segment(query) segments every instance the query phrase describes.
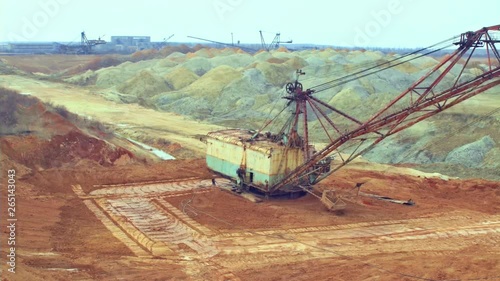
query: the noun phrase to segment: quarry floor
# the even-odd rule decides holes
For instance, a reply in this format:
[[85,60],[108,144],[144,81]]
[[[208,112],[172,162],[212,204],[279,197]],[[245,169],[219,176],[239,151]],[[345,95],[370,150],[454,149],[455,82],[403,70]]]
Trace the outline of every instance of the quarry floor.
[[[343,214],[330,213],[315,197],[309,195],[293,200],[271,200],[255,203],[221,188],[229,183],[226,179],[218,179],[218,187],[212,186],[204,161],[200,160],[171,160],[146,166],[109,167],[100,169],[82,166],[77,169],[49,169],[17,179],[18,219],[17,274],[7,274],[3,265],[3,280],[463,280],[499,277],[500,221],[498,183],[479,180],[446,180],[417,177],[409,174],[367,170],[367,166],[354,164],[326,180],[319,188],[335,188],[347,197],[356,181],[364,181],[363,192],[416,201],[414,206],[401,205],[366,197],[351,197]],[[123,183],[125,177],[135,179]],[[8,254],[3,246],[2,256]]]
[[[176,142],[195,152],[192,160],[172,160],[156,163],[103,167],[83,162],[76,166],[53,168],[26,173],[18,170],[17,187],[17,261],[16,274],[8,274],[6,264],[2,263],[2,280],[484,280],[500,278],[500,183],[477,179],[465,180],[430,177],[408,169],[363,162],[357,162],[335,173],[318,186],[317,190],[334,188],[350,200],[343,214],[328,212],[318,199],[310,195],[293,200],[268,200],[257,204],[220,188],[229,183],[223,179],[218,179],[219,188],[212,186],[210,173],[201,157],[204,146],[198,137],[221,127],[188,120],[178,115],[146,109],[134,104],[118,104],[105,100],[91,90],[16,76],[1,76],[0,84],[66,107],[72,112],[89,116],[121,128],[124,133],[146,135]],[[411,199],[417,204],[408,206],[353,195],[353,186],[363,181],[362,192],[405,200]],[[8,233],[2,218],[1,257],[7,256],[5,237]],[[7,161],[2,167],[2,181],[7,169],[17,165]],[[1,217],[5,219],[7,208],[1,208]],[[2,198],[6,198],[7,190],[2,188]]]

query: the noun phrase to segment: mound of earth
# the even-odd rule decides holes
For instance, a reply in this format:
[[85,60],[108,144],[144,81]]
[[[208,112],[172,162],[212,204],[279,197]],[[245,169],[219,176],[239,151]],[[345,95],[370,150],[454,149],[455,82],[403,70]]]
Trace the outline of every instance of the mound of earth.
[[133,155],[130,151],[117,147],[115,147],[101,140],[78,131],[74,130],[66,134],[62,135],[55,135],[49,140],[42,139],[35,136],[27,136],[17,137],[11,136],[7,137],[3,137],[0,144],[2,152],[8,157],[25,166],[40,169],[45,169],[55,167],[59,167],[66,164],[75,163],[83,159],[90,160],[100,165],[107,166],[119,163],[126,163],[132,161]]
[[200,77],[188,69],[184,67],[181,66],[174,69],[168,73],[164,76],[165,81],[171,86],[173,90],[179,90],[191,84],[199,78]]
[[[48,106],[42,103],[38,99],[20,94],[14,91],[0,88],[0,98],[3,102],[0,111],[3,123],[0,133],[1,133],[0,145],[2,153],[9,159],[32,169],[45,169],[62,166],[66,164],[75,163],[84,159],[105,166],[128,163],[137,160],[131,152],[126,149],[114,145],[102,138],[109,134],[100,130],[99,123],[81,119],[64,108]],[[83,130],[69,120],[71,119],[86,126]]]
[[[396,59],[399,55],[368,51],[337,51],[332,49],[292,52],[281,50],[251,54],[232,49],[213,49],[201,48],[193,52],[186,53],[176,52],[169,53],[165,58],[145,60],[137,62],[126,62],[116,66],[101,69],[95,72],[82,74],[66,81],[85,86],[95,80],[95,85],[106,90],[104,96],[112,100],[130,102],[140,102],[156,109],[166,110],[217,122],[224,124],[225,120],[237,119],[243,116],[252,116],[251,121],[257,126],[269,114],[266,104],[260,107],[249,105],[248,99],[252,100],[256,88],[266,87],[266,94],[259,90],[259,94],[273,95],[271,101],[279,100],[284,91],[284,85],[294,80],[296,69],[302,69],[306,74],[303,84],[305,88],[338,78],[350,72],[361,70],[367,66]],[[362,119],[372,113],[386,101],[410,85],[420,73],[424,73],[437,62],[432,58],[426,57],[415,61],[409,66],[389,70],[385,73],[359,79],[343,86],[334,88],[328,93],[321,93],[317,96],[332,104],[337,102],[348,104],[353,111],[352,115]],[[264,79],[258,79],[245,84],[238,81],[249,70],[256,70],[262,74]],[[233,106],[232,110],[218,110],[223,96],[230,96],[241,101]],[[183,106],[179,106],[179,99],[188,96],[208,97],[219,96],[219,98],[209,98],[202,101],[204,107],[198,112],[200,104],[190,99],[183,100]],[[368,102],[374,110],[360,109],[366,99],[351,99],[355,97],[368,95],[377,96]],[[339,93],[338,97],[333,99]]]
[[[92,92],[119,103],[135,103],[161,111],[168,111],[194,119],[228,127],[259,128],[277,114],[288,101],[281,98],[285,95],[284,85],[296,79],[295,70],[300,69],[307,74],[298,78],[306,89],[320,84],[335,85],[335,80],[377,64],[390,62],[402,56],[397,54],[374,51],[356,51],[327,49],[321,50],[288,51],[284,49],[251,54],[235,49],[196,48],[172,49],[168,51],[142,52],[135,55],[136,62],[129,61],[122,64],[84,73],[68,78],[66,82],[89,86]],[[413,163],[427,165],[438,163],[451,164],[467,161],[463,159],[458,160],[455,149],[489,136],[494,144],[488,151],[481,151],[485,156],[472,161],[474,167],[491,169],[499,166],[500,124],[498,117],[498,90],[494,88],[434,117],[425,121],[417,128],[412,128],[388,139],[365,156],[371,160],[386,163]],[[436,58],[425,56],[402,65],[365,77],[355,77],[350,82],[315,93],[315,97],[345,112],[359,120],[366,120],[386,105],[397,95],[405,90],[439,62]],[[311,117],[309,124],[312,142],[329,142],[318,120]],[[463,79],[468,80],[480,74],[486,70],[484,61],[479,60],[464,70]],[[452,85],[453,81],[462,70],[459,64],[444,78],[439,89]],[[333,114],[326,112],[342,131],[351,129],[353,122],[347,122]],[[279,117],[271,129],[279,131],[280,123],[287,119]],[[397,108],[405,108],[407,99],[398,103]],[[452,151],[450,158],[452,162],[445,161]],[[470,127],[460,128],[469,123]]]
[[117,87],[118,91],[131,97],[136,97],[137,101],[142,100],[146,100],[151,97],[160,93],[167,92],[172,90],[163,78],[157,76],[149,71],[144,70],[139,73],[129,80],[122,84]]

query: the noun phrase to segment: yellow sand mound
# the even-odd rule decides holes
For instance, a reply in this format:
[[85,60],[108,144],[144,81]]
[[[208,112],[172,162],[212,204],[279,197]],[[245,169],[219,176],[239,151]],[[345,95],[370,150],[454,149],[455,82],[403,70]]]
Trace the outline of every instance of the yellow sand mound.
[[219,95],[222,89],[228,84],[232,81],[241,77],[242,75],[240,72],[229,66],[221,65],[211,70],[204,75],[193,83],[185,88],[185,90],[190,92],[191,94],[205,96],[215,96]]
[[199,78],[199,76],[195,74],[191,71],[184,67],[178,67],[173,70],[165,75],[164,78],[166,82],[170,85],[171,85],[174,90],[178,90],[183,88],[191,84]]
[[153,74],[149,71],[142,71],[131,79],[127,81],[118,87],[119,91],[125,94],[136,96],[142,98],[148,98],[160,93],[170,91],[171,89],[163,79]]

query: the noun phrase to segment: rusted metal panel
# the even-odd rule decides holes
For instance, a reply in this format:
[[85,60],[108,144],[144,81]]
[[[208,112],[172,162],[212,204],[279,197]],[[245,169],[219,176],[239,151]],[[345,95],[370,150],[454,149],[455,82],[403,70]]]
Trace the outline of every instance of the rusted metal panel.
[[254,171],[265,174],[269,174],[270,173],[271,165],[271,160],[268,153],[263,153],[259,151],[247,150],[246,153],[246,167],[247,169],[251,169]]
[[283,145],[266,139],[262,137],[258,138],[254,141],[246,141],[252,137],[253,133],[246,130],[234,129],[208,133],[207,142],[207,155],[206,160],[209,168],[224,175],[237,179],[237,170],[242,164],[246,171],[246,181],[259,186],[271,185],[277,181],[287,173],[294,169],[303,163],[304,159],[302,150],[298,148],[287,148]]
[[271,159],[271,167],[270,172],[269,170],[270,175],[279,175],[287,173],[299,166],[303,163],[304,159],[302,150],[298,148],[290,148],[286,150],[273,151]]
[[242,160],[244,150],[242,146],[235,145],[231,143],[227,143],[216,139],[207,139],[207,155],[210,155],[238,165],[239,166]]

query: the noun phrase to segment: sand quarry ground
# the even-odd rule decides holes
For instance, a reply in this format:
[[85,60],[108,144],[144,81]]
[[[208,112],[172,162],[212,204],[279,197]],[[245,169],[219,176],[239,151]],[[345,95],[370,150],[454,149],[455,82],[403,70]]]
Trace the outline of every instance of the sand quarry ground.
[[[48,141],[36,136],[2,136],[2,185],[6,184],[6,169],[16,169],[17,258],[15,275],[8,272],[6,263],[2,261],[2,280],[486,280],[500,279],[500,195],[499,182],[478,179],[460,180],[426,174],[404,167],[397,167],[358,161],[334,174],[319,185],[316,191],[333,187],[349,199],[347,209],[341,214],[331,213],[311,194],[295,200],[272,200],[255,203],[210,184],[211,175],[202,159],[204,146],[198,137],[221,127],[189,120],[179,115],[156,111],[133,104],[122,104],[106,100],[85,88],[12,75],[0,77],[0,84],[38,98],[42,101],[66,106],[69,111],[110,124],[118,131],[130,135],[147,135],[182,144],[192,159],[161,161],[118,160],[111,165],[100,165],[95,162],[105,156],[114,160],[104,141],[99,143],[103,148],[93,154],[76,154],[62,165],[51,166],[38,157],[28,155],[22,151],[44,152],[44,157],[66,160],[64,147],[89,141],[89,136],[60,121],[66,128],[57,133],[65,137]],[[357,182],[363,182],[362,191],[404,200],[412,199],[417,205],[407,206],[355,195],[353,188]],[[2,210],[1,260],[5,261],[7,253],[6,206],[7,189],[2,188]],[[229,185],[225,179],[218,179],[218,184],[222,187]]]

